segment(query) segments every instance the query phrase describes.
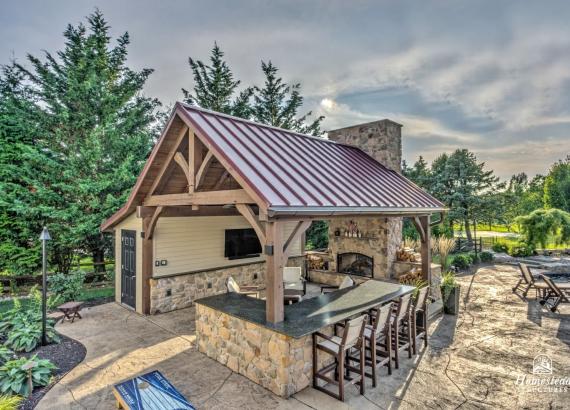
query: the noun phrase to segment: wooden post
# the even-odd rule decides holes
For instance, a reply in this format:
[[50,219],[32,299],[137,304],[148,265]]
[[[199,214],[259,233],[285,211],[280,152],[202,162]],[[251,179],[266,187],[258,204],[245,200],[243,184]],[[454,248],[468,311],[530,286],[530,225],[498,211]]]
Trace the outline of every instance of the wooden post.
[[142,285],[141,299],[142,303],[142,314],[150,314],[150,279],[152,276],[154,262],[153,249],[153,240],[149,232],[153,217],[150,216],[143,218],[143,230],[144,236],[142,246],[142,271],[141,275]]
[[283,281],[283,231],[282,222],[266,222],[266,242],[265,246],[266,262],[266,321],[273,323],[278,323],[284,321],[284,304]]
[[431,287],[431,246],[430,242],[431,238],[430,225],[430,217],[427,215],[419,217],[419,223],[422,229],[424,234],[421,241],[421,253],[422,267],[423,279],[427,281]]

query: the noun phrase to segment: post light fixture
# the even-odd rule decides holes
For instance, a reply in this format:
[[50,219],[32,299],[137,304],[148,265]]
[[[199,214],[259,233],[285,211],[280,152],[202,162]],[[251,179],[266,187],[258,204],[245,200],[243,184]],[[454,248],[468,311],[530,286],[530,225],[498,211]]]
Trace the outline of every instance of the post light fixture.
[[47,343],[46,332],[47,308],[47,241],[52,240],[48,230],[46,226],[44,226],[39,238],[42,243],[42,344],[44,347]]

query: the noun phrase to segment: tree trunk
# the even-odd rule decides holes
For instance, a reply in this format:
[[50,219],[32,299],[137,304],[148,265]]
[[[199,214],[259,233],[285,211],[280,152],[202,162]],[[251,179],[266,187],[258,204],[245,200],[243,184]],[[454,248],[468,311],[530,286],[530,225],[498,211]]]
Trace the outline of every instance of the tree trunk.
[[470,243],[472,240],[472,236],[469,222],[467,218],[464,220],[464,224],[466,236],[467,239]]
[[104,250],[102,249],[96,249],[92,251],[92,254],[94,270],[97,273],[101,273],[105,272],[104,257]]

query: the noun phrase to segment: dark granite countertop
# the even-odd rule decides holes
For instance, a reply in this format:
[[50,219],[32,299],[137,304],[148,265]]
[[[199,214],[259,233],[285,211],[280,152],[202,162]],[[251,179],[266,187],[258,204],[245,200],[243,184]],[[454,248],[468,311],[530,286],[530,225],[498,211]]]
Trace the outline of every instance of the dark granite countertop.
[[265,306],[265,301],[234,293],[226,293],[197,300],[195,304],[200,304],[233,316],[295,338],[299,338],[313,333],[327,326],[341,321],[375,306],[389,301],[405,294],[413,292],[414,287],[376,280],[369,280],[361,285],[318,296],[292,305],[285,305],[285,321],[275,324],[266,321]]

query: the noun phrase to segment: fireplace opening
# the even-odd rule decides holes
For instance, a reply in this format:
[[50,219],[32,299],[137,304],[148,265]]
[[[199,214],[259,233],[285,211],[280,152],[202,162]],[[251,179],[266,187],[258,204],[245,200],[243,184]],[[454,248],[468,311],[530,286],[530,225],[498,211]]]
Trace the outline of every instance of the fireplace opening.
[[373,267],[374,265],[372,257],[363,254],[353,252],[339,253],[337,257],[337,272],[367,277],[373,278]]

